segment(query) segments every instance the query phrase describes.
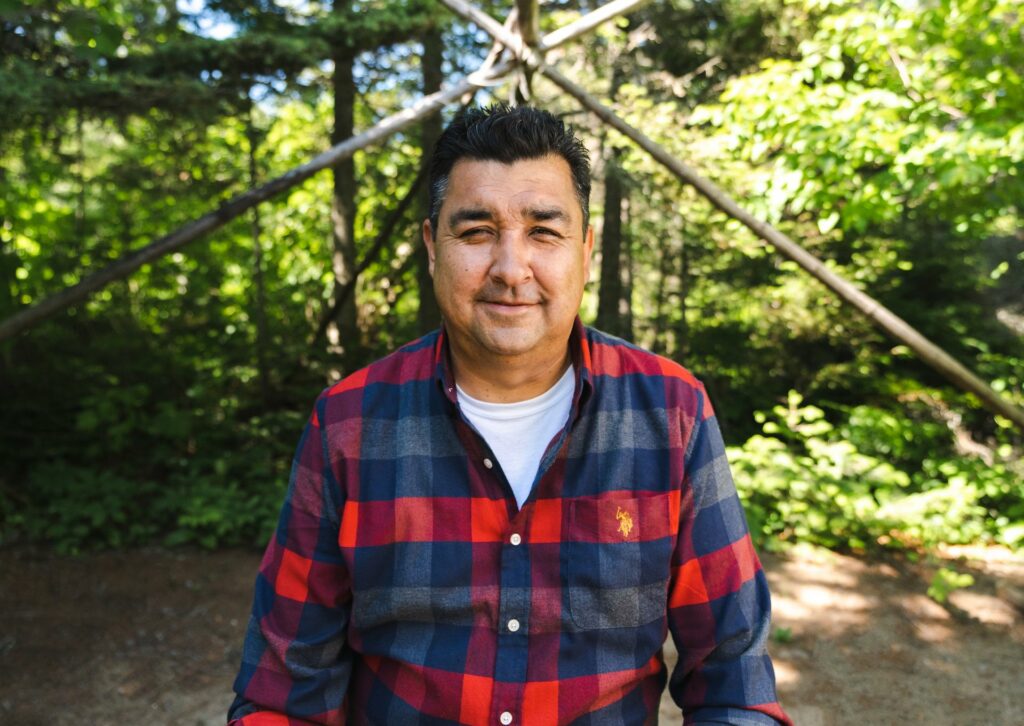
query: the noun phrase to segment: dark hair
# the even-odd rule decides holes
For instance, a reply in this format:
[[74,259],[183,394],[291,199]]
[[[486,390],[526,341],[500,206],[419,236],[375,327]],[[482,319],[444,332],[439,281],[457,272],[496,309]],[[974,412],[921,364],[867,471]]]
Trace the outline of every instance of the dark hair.
[[501,103],[484,108],[467,109],[459,114],[442,133],[435,147],[429,172],[430,200],[429,217],[432,229],[437,232],[439,215],[447,190],[450,172],[459,159],[492,160],[508,164],[521,160],[538,158],[554,153],[565,159],[570,168],[575,191],[582,208],[584,231],[589,221],[590,172],[589,155],[585,146],[564,123],[549,112],[526,106],[511,106]]

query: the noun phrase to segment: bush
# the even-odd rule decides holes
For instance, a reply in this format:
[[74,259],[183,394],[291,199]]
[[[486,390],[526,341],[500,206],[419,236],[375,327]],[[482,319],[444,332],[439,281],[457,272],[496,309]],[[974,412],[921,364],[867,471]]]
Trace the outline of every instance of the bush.
[[168,509],[168,502],[160,497],[160,488],[153,482],[133,481],[111,473],[98,472],[80,468],[61,462],[48,462],[35,467],[27,481],[27,506],[17,512],[12,512],[5,523],[6,539],[19,532],[31,540],[50,543],[60,552],[75,553],[83,549],[102,547],[119,547],[142,544],[150,541],[171,522],[172,514]]
[[[948,441],[940,442],[934,423],[920,424],[921,436],[912,422],[860,406],[841,427],[832,425],[821,408],[804,405],[801,395],[791,390],[787,404],[756,415],[765,435],[752,436],[741,446],[728,449],[738,490],[745,504],[752,531],[768,549],[778,540],[800,540],[840,549],[862,549],[879,546],[924,546],[998,540],[1015,547],[1024,541],[1024,480],[1002,463],[989,466],[980,460],[946,453]],[[929,452],[934,456],[917,461]]]
[[[301,418],[291,414],[255,417],[234,426],[221,421],[202,430],[201,437],[188,439],[184,434],[198,425],[181,414],[161,407],[162,417],[149,427],[156,428],[160,443],[140,450],[125,450],[110,467],[99,467],[94,461],[103,457],[99,442],[95,459],[83,447],[78,461],[69,458],[40,463],[30,469],[21,486],[0,491],[0,542],[25,541],[51,545],[60,552],[73,553],[89,549],[116,548],[162,543],[166,545],[196,544],[208,548],[229,545],[264,545],[273,530],[287,484],[292,445],[301,429]],[[119,413],[140,405],[140,398],[124,397],[122,406],[95,407],[89,416],[80,416],[78,424],[90,431],[106,428]],[[110,446],[117,447],[126,440],[154,433],[115,428]],[[124,417],[143,428],[150,419],[130,410]],[[145,460],[150,452],[159,464]]]

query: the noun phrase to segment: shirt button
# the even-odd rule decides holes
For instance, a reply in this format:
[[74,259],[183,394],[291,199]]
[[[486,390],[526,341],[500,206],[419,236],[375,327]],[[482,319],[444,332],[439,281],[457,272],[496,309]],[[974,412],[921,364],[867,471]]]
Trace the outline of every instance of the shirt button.
[[493,463],[491,459],[486,457],[483,461],[484,465],[487,469],[492,469],[493,467]]
[[499,719],[500,723],[506,726],[512,723],[513,717],[511,713],[507,711],[500,713]]
[[518,631],[520,627],[520,624],[518,620],[513,618],[514,619],[510,619],[507,626],[509,631],[514,633]]
[[521,544],[522,539],[519,533],[515,533],[510,536],[510,541],[513,546],[517,546]]

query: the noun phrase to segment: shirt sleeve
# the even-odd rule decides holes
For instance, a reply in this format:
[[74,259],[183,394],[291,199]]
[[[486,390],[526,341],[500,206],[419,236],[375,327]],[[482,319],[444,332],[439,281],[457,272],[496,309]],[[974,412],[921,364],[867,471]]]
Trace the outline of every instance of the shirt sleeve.
[[351,607],[350,575],[339,546],[340,513],[344,504],[343,491],[333,471],[325,431],[326,396],[321,396],[302,434],[292,466],[289,485],[275,533],[268,544],[256,580],[253,607],[244,642],[241,667],[233,687],[237,695],[228,712],[229,726],[297,726],[345,723],[344,702],[352,670],[353,655],[345,640]]
[[765,577],[751,541],[747,524],[725,456],[724,442],[705,390],[700,386],[696,391],[695,412],[685,453],[679,531],[673,558],[669,595],[668,624],[680,658],[671,676],[668,690],[682,710],[685,724],[792,725],[777,701],[774,672],[766,647],[770,624],[770,597]]

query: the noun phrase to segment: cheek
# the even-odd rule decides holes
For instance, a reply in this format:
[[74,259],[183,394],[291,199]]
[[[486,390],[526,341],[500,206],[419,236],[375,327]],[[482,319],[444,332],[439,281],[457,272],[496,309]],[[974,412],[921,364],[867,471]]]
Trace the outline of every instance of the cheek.
[[467,296],[473,290],[474,268],[471,262],[464,259],[455,259],[438,257],[434,277],[435,289],[439,295],[454,303]]
[[576,292],[576,288],[580,287],[586,282],[587,269],[585,261],[572,253],[565,253],[550,258],[535,266],[535,271],[544,286],[560,296],[570,296]]
[[436,266],[438,273],[446,279],[448,285],[454,288],[463,288],[471,286],[475,278],[486,273],[487,263],[485,256],[480,252],[473,250],[460,250],[455,252],[450,251],[446,254],[437,256]]

